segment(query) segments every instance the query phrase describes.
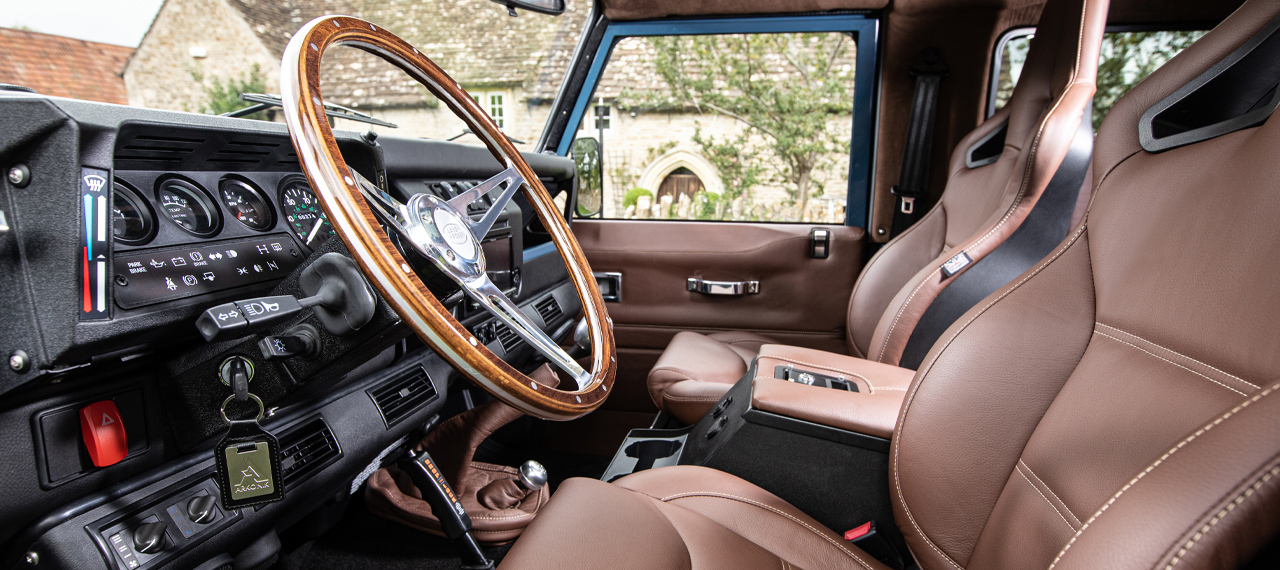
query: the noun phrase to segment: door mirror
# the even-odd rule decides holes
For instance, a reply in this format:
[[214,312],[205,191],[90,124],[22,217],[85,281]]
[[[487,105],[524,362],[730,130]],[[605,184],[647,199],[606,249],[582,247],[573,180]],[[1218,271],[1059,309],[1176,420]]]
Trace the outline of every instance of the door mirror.
[[534,12],[558,16],[564,12],[566,8],[564,0],[492,0],[498,3],[506,6],[511,16],[516,16],[516,8]]
[[576,168],[577,189],[576,206],[576,212],[579,217],[591,217],[600,213],[602,205],[603,180],[599,140],[590,137],[576,139],[572,146],[572,153]]

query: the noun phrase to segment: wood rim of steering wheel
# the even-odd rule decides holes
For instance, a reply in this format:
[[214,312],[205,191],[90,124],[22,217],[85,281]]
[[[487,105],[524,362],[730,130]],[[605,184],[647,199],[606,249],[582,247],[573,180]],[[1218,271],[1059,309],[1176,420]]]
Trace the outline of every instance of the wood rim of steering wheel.
[[[540,180],[506,136],[469,95],[437,65],[395,34],[364,20],[347,16],[325,16],[311,21],[294,35],[284,53],[281,74],[284,113],[298,158],[335,232],[385,299],[418,336],[452,366],[499,399],[533,416],[556,420],[574,419],[599,407],[612,387],[616,369],[616,355],[611,323],[585,255]],[[471,129],[501,164],[516,168],[526,183],[521,189],[559,251],[583,306],[592,344],[591,380],[578,391],[560,390],[538,383],[496,356],[450,314],[428,289],[392,243],[350,175],[325,114],[320,91],[320,61],[328,48],[339,44],[367,51],[400,68],[426,87]]]

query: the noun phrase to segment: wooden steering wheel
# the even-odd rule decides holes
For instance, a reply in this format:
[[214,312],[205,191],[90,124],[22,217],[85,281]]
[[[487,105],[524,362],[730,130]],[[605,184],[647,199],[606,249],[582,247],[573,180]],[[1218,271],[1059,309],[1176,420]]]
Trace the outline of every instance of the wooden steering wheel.
[[[284,115],[299,161],[338,236],[389,304],[424,342],[457,369],[496,397],[522,411],[544,419],[569,420],[599,408],[614,383],[616,360],[612,327],[588,262],[560,212],[532,169],[494,122],[452,78],[410,44],[385,29],[355,17],[327,16],[310,21],[293,36],[284,53],[280,78]],[[320,60],[328,48],[335,45],[350,46],[377,55],[411,75],[458,116],[480,138],[505,169],[491,179],[447,201],[421,193],[402,203],[346,165],[329,125],[320,94]],[[592,348],[592,372],[587,372],[536,325],[487,277],[481,241],[518,188],[523,193],[550,234],[583,305]],[[539,383],[507,364],[484,346],[433,295],[394,246],[382,224],[399,234],[400,241],[420,253],[482,306],[576,382],[576,390],[559,390]],[[489,193],[493,206],[477,221],[467,215],[468,204]]]

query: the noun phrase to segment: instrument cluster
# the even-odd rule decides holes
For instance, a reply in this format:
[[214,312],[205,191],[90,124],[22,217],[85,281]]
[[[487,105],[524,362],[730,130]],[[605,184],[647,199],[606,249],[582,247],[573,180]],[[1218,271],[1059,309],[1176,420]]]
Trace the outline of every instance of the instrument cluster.
[[306,178],[297,174],[266,174],[253,177],[230,173],[211,178],[210,173],[175,174],[168,173],[118,172],[114,180],[111,228],[116,244],[124,249],[188,241],[187,236],[203,239],[222,237],[238,237],[277,230],[278,220],[283,219],[283,229],[293,234],[307,251],[314,250],[335,234]]

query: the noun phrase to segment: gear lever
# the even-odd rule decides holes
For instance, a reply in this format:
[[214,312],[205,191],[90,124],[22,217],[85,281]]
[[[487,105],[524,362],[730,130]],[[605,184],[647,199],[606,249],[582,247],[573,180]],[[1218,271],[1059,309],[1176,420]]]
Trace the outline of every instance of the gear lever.
[[523,463],[518,469],[519,473],[518,482],[519,486],[528,493],[533,493],[540,489],[547,484],[548,478],[548,473],[544,466],[536,461],[530,460]]
[[485,557],[471,533],[472,523],[463,506],[427,452],[413,452],[398,461],[397,466],[408,474],[432,509],[432,513],[440,520],[444,534],[459,547],[463,570],[494,570],[494,563]]

